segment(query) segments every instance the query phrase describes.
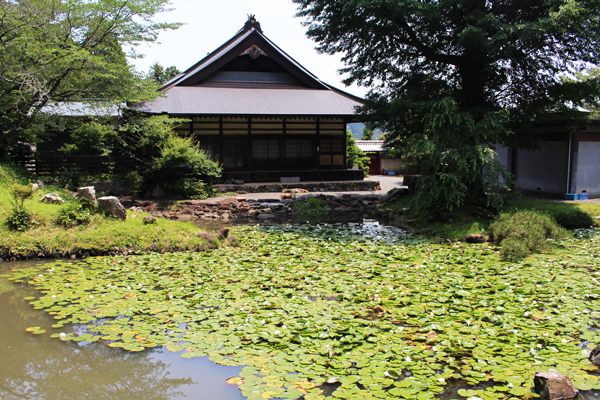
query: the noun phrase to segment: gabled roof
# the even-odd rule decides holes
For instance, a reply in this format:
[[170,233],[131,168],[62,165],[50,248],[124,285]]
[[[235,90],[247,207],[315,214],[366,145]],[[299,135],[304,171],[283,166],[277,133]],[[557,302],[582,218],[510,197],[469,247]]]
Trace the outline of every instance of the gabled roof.
[[[185,114],[218,114],[243,115],[254,114],[271,115],[275,114],[298,115],[353,115],[356,106],[362,105],[362,99],[330,86],[320,80],[281,49],[263,34],[258,22],[251,15],[243,29],[217,49],[167,83],[160,90],[164,95],[150,103],[142,104],[141,111],[152,113]],[[254,63],[268,69],[256,70],[248,67],[250,59]]]

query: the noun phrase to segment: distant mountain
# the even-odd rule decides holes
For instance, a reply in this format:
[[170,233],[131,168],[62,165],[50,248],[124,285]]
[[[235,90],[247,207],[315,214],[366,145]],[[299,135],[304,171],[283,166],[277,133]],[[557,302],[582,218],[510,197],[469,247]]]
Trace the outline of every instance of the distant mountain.
[[[352,124],[347,124],[347,128],[351,131],[353,139],[361,139],[365,125],[364,123],[350,123]],[[378,128],[375,132],[373,136],[373,140],[377,140],[382,133]]]

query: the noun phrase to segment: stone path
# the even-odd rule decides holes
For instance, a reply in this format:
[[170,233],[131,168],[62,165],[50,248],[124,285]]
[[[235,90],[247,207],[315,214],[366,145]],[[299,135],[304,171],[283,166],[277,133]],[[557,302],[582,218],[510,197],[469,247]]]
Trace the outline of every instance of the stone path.
[[[369,196],[373,195],[382,196],[386,195],[388,191],[394,188],[404,187],[403,184],[403,176],[390,176],[378,175],[365,178],[365,180],[381,182],[380,183],[381,190],[373,191],[355,191],[333,192],[312,192],[303,194],[299,194],[295,197],[313,196],[320,195],[334,196],[338,197],[343,195],[364,196]],[[248,200],[271,199],[281,199],[281,193],[277,192],[269,192],[265,193],[251,193],[240,195]],[[216,203],[233,196],[220,196],[207,199],[203,202]]]

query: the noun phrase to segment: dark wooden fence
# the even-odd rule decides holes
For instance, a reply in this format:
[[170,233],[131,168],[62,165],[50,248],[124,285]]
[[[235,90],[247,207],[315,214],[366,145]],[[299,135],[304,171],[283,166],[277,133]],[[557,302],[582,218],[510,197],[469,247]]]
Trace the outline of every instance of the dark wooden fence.
[[[78,172],[91,175],[104,174],[124,174],[136,170],[144,163],[140,160],[125,156],[65,156],[56,152],[40,152],[35,158],[21,163],[28,169],[41,177],[56,177],[61,174]],[[242,180],[249,183],[254,182],[258,183],[279,182],[281,177],[297,177],[301,182],[320,181],[340,181],[363,180],[363,170],[285,170],[263,171],[223,171],[221,179],[214,179],[212,183],[226,183],[236,180]]]
[[56,176],[69,171],[74,172],[79,172],[93,175],[106,173],[115,174],[124,174],[136,170],[143,162],[127,156],[66,156],[53,152],[40,152],[35,159],[29,160],[23,163],[25,167],[40,176]]

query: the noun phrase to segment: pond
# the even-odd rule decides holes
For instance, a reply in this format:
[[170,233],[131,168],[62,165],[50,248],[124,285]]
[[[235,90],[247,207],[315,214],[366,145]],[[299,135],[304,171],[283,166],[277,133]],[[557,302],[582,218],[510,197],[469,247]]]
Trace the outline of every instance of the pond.
[[[322,399],[331,394],[334,398],[413,398],[422,400],[433,398],[501,399],[530,397],[534,371],[553,369],[569,375],[587,399],[598,399],[598,369],[586,361],[591,346],[599,342],[600,298],[597,288],[600,263],[599,236],[594,232],[559,244],[560,254],[540,255],[518,264],[499,262],[496,249],[490,245],[432,244],[397,229],[372,223],[299,225],[236,228],[232,234],[238,237],[239,247],[204,253],[92,258],[76,265],[69,260],[11,272],[12,279],[32,284],[17,284],[0,277],[1,319],[0,356],[11,368],[1,372],[6,379],[0,386],[1,398],[61,398],[99,391],[112,399],[124,392],[123,398],[191,398],[232,399],[245,397],[249,399],[286,398]],[[223,383],[230,376],[239,376],[229,382],[238,384],[240,388]]]
[[[222,366],[214,363],[205,358],[185,359],[162,348],[155,348],[137,353],[131,353],[98,343],[76,342],[64,342],[51,338],[47,335],[32,335],[24,330],[28,327],[36,326],[51,331],[51,327],[56,321],[46,313],[34,310],[23,298],[36,295],[36,290],[30,286],[14,284],[0,277],[0,398],[4,400],[81,399],[139,400],[193,399],[212,400],[216,399],[231,400],[244,399],[237,387],[224,383],[228,378],[239,375],[242,367]],[[0,275],[14,269],[44,262],[0,262]],[[77,326],[65,326],[62,330],[69,333],[83,329]]]

